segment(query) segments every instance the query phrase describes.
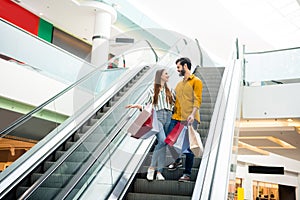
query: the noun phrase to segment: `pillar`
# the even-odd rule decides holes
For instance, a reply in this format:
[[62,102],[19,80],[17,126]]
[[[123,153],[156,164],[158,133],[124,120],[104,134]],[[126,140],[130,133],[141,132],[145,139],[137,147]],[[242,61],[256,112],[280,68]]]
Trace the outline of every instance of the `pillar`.
[[115,8],[107,4],[101,2],[95,1],[84,1],[79,4],[79,5],[87,8],[94,12],[94,30],[92,39],[92,43],[91,62],[93,65],[100,66],[106,62],[108,58],[109,45],[109,41],[111,30],[111,25],[116,21],[117,15]]
[[107,61],[108,57],[110,32],[111,30],[111,22],[112,18],[111,14],[105,11],[97,11],[96,15],[95,13],[95,17],[94,34],[92,40],[92,45],[91,62],[93,65],[100,66]]
[[300,200],[300,175],[298,172],[298,178],[297,179],[298,183],[296,187],[296,200]]

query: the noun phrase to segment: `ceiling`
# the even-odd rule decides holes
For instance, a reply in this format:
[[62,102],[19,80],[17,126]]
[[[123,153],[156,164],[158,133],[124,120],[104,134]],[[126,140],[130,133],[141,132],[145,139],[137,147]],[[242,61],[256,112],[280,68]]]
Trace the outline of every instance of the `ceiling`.
[[251,120],[247,120],[243,119],[239,124],[240,128],[239,137],[239,147],[238,151],[240,155],[268,155],[269,152],[283,156],[300,161],[300,119],[281,119]]
[[[231,12],[231,16],[237,16],[237,20],[245,24],[241,29],[251,30],[254,34],[241,37],[246,40],[252,38],[253,40],[249,46],[253,45],[253,43],[266,44],[265,47],[280,47],[294,45],[300,46],[300,9],[298,0],[269,0],[253,1],[249,0],[245,1],[233,0],[215,0],[211,2],[217,2]],[[268,152],[277,154],[300,161],[300,137],[299,130],[295,127],[300,127],[300,125],[290,126],[280,126],[274,127],[267,125],[258,128],[256,125],[261,122],[253,122],[252,126],[247,126],[248,120],[243,120],[241,124],[240,133],[239,154],[256,155],[262,155]],[[18,4],[52,23],[57,27],[91,44],[93,34],[94,18],[95,10],[87,9],[81,9],[77,3],[84,1],[60,0],[15,0]],[[162,11],[156,7],[158,5],[151,0],[146,0],[142,3],[138,3],[142,10],[142,4],[147,7],[149,11],[141,11],[145,14],[150,11],[155,15],[155,19],[161,19],[162,24],[169,20],[169,29],[172,23],[177,30],[181,29],[188,36],[193,37],[197,34],[208,38],[203,43],[210,48],[219,49],[220,44],[226,47],[227,41],[226,36],[233,37],[219,30],[211,34],[210,26],[205,26],[200,30],[194,27],[185,29],[182,22],[187,22],[191,17],[180,14],[179,8],[167,10],[165,6],[171,3],[175,6],[174,1],[158,1],[162,6]],[[201,19],[204,17],[193,11],[193,19],[197,18]],[[190,8],[187,3],[184,8],[192,9],[193,5],[190,1]],[[114,27],[112,32],[119,32],[118,28]],[[254,43],[254,37],[260,37]],[[215,36],[214,39],[209,38],[209,35]],[[222,26],[220,23],[213,26]],[[287,143],[292,146],[283,146]],[[184,18],[176,20],[176,17]],[[186,31],[193,31],[193,34]],[[217,22],[213,18],[212,22]],[[222,33],[221,37],[216,37]],[[129,2],[138,2],[132,0]],[[238,32],[243,33],[240,29]],[[169,14],[169,18],[165,17]],[[236,26],[236,22],[232,21]],[[213,43],[210,46],[209,42]],[[248,29],[243,28],[246,26]]]

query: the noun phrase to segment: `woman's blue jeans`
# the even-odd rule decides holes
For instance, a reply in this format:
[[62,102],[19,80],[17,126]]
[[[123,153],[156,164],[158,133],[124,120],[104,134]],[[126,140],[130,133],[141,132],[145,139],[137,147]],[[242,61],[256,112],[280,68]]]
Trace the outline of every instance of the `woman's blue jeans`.
[[169,127],[171,119],[172,114],[171,111],[163,110],[158,110],[157,112],[156,110],[159,128],[159,132],[156,135],[158,143],[155,146],[154,151],[152,157],[150,166],[152,167],[156,167],[157,165],[157,171],[162,172],[165,165],[166,153],[166,144],[164,141],[166,137],[166,134],[165,134]]

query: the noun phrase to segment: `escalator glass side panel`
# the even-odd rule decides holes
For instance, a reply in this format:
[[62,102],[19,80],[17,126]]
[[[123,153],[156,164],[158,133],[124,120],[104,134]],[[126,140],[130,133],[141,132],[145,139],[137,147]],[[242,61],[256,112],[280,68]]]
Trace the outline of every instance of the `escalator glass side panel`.
[[[82,119],[77,119],[76,117],[84,112],[88,114],[89,110],[87,109],[89,105],[94,103],[97,96],[100,97],[107,91],[111,89],[120,79],[124,79],[127,69],[119,69],[110,71],[104,70],[98,72],[100,73],[95,73],[86,80],[85,80],[49,103],[33,114],[21,124],[9,132],[1,135],[1,143],[5,140],[9,140],[9,144],[14,144],[16,140],[20,141],[21,139],[25,142],[34,144],[30,146],[23,146],[20,148],[32,148],[23,154],[0,174],[0,179],[1,181],[20,170],[23,170],[18,166],[25,166],[29,168],[25,172],[31,169],[30,165],[36,165],[37,161],[37,157],[32,155],[38,155],[41,157],[46,157],[51,154],[47,152],[55,147],[55,146],[60,145],[55,142],[49,142],[57,137],[57,142],[63,143],[64,136],[61,134],[67,134],[60,131],[64,130],[71,123],[74,125],[82,123]],[[46,120],[40,118],[44,112],[52,112],[53,116],[52,121]],[[112,73],[112,81],[107,80],[110,83],[103,83],[105,80],[101,79],[102,71],[108,76]],[[47,148],[50,150],[42,151],[45,153],[38,153],[43,148]],[[15,183],[10,178],[5,180],[11,181],[7,185]],[[103,84],[107,87],[98,87]],[[12,175],[16,178],[20,176]],[[67,116],[62,119],[61,116]],[[69,166],[67,162],[66,166]]]
[[[68,198],[73,198],[75,188],[81,188],[87,185],[87,189],[80,191],[75,196],[88,196],[92,195],[91,192],[86,192],[91,190],[95,187],[97,187],[99,191],[104,191],[106,192],[96,194],[99,195],[109,195],[119,180],[124,174],[128,173],[126,168],[132,160],[140,161],[144,155],[137,152],[141,147],[142,144],[149,146],[149,142],[152,140],[138,140],[128,136],[126,131],[128,127],[136,117],[139,111],[138,111],[131,118],[118,134],[115,139],[111,142],[107,148],[111,149],[108,156],[112,158],[104,164],[107,166],[109,162],[111,166],[110,168],[100,167],[101,170],[98,172],[94,171],[97,175],[94,176],[95,180],[88,183],[88,182],[80,180],[70,193],[69,192]],[[142,103],[137,101],[139,98],[147,93],[148,88],[153,85],[153,79],[156,69],[162,68],[157,66],[152,72],[147,75],[147,78],[138,83],[127,94],[119,103],[114,109],[97,128],[97,129],[101,127],[102,129],[107,128],[106,131],[110,131],[113,127],[117,126],[119,122],[128,116],[125,114],[129,111],[125,107],[126,105],[134,103]],[[95,169],[94,165],[99,165],[99,162],[95,162],[95,164],[85,173],[84,177],[89,176],[94,173],[89,171]],[[112,128],[110,123],[108,126],[110,127],[101,126],[107,123],[105,121],[115,122]],[[96,180],[100,177],[102,181],[110,182],[112,184],[99,184],[99,180]],[[166,70],[170,70],[170,74],[174,76],[176,71],[174,70],[168,69]],[[111,137],[109,136],[115,133],[111,132],[108,132],[106,138]],[[108,177],[100,174],[111,175]],[[84,180],[88,180],[86,177]],[[130,173],[133,171],[131,169]],[[104,151],[107,152],[107,149]],[[102,171],[104,170],[108,172]]]
[[[107,147],[107,146],[114,137],[114,129],[122,118],[126,118],[130,109],[126,109],[125,106],[138,100],[144,94],[146,89],[152,84],[152,79],[154,71],[148,77],[148,79],[134,87],[134,95],[124,95],[113,107],[113,112],[108,112],[104,114],[103,119],[95,124],[86,132],[82,129],[77,131],[77,137],[82,137],[82,140],[80,144],[64,161],[42,184],[32,195],[34,197],[38,197],[44,192],[45,188],[50,186],[54,179],[58,184],[50,195],[56,196],[65,186],[72,178],[76,177],[81,170],[85,171],[85,175],[80,178],[83,180],[77,181],[79,185],[74,188],[75,192],[77,188],[81,188],[80,184],[88,184],[84,181],[89,181],[91,175],[95,174],[95,170],[103,169],[105,158],[110,158],[110,151],[103,152],[99,158],[95,158],[95,164],[86,172],[84,168],[94,159],[94,156],[99,156],[97,152],[98,152]],[[107,148],[110,149],[117,149],[118,142],[114,142],[119,139],[115,139],[110,145],[113,145]],[[117,137],[124,137],[125,133],[121,133]],[[75,194],[72,191],[69,195]]]

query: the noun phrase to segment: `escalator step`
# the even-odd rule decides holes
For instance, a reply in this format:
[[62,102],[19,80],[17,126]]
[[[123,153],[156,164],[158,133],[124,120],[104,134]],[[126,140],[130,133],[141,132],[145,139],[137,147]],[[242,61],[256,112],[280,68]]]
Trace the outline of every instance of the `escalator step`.
[[158,194],[171,194],[175,196],[177,195],[190,196],[192,195],[195,182],[180,182],[171,180],[161,181],[153,181],[149,182],[148,180],[144,179],[136,179],[136,181],[134,185],[134,188],[135,192],[139,193]]
[[83,132],[84,133],[92,127],[90,126],[84,125],[83,127],[82,125],[81,132]]
[[[82,162],[65,162],[53,173],[73,174],[80,168],[81,165],[82,167]],[[55,162],[50,162],[48,161],[44,163],[44,171],[48,170]]]
[[201,121],[209,121],[210,122],[212,116],[210,115],[201,114]]
[[199,125],[198,124],[198,129],[208,129],[210,124],[209,122],[205,121],[201,121]]
[[[165,167],[162,173],[166,180],[172,180],[177,181],[183,174],[184,168],[182,167],[180,168],[176,169],[178,170],[171,171],[166,168]],[[139,174],[139,178],[147,180],[146,179],[146,177],[148,166],[143,166],[142,171],[142,172],[144,172]],[[192,168],[191,179],[191,181],[196,181],[197,176],[198,172],[198,169],[196,168]]]
[[[153,152],[149,153],[143,164],[147,166],[149,166],[151,162],[152,156],[153,153],[151,153]],[[166,166],[169,164],[174,162],[174,160],[171,155],[170,156],[167,152],[166,160],[165,162]],[[201,158],[194,158],[193,168],[197,168],[199,167],[201,162]],[[183,156],[182,158],[183,164],[185,161],[185,156]],[[146,172],[145,170],[144,172]]]
[[[54,187],[59,188],[64,186],[73,176],[74,175],[68,174],[51,174],[43,184],[43,187]],[[43,174],[37,173],[33,173],[31,177],[31,182],[33,183],[39,179]]]
[[190,196],[186,196],[172,195],[166,195],[154,194],[136,193],[128,193],[126,200],[139,200],[143,199],[150,200],[182,200],[190,200],[191,198]]
[[99,119],[92,118],[90,120],[89,118],[88,125],[90,125],[91,126],[95,124],[98,120]]
[[[82,152],[78,151],[77,153],[77,151],[73,153],[68,157],[68,161],[71,162],[83,162],[87,158],[89,157],[91,153],[89,152]],[[55,154],[55,160],[59,159],[65,152],[61,151],[56,151]]]
[[[36,192],[34,192],[32,196],[29,197],[29,199],[34,199],[38,200],[43,199],[54,199],[56,196],[61,190],[61,188],[49,187],[39,187]],[[17,191],[16,192],[17,197],[19,197],[29,188],[27,187],[18,187]],[[75,194],[77,193],[79,189],[73,189],[71,193],[71,194]]]
[[200,112],[201,114],[201,110],[204,109],[213,109],[215,104],[210,102],[205,102],[203,98],[203,101],[200,108]]

